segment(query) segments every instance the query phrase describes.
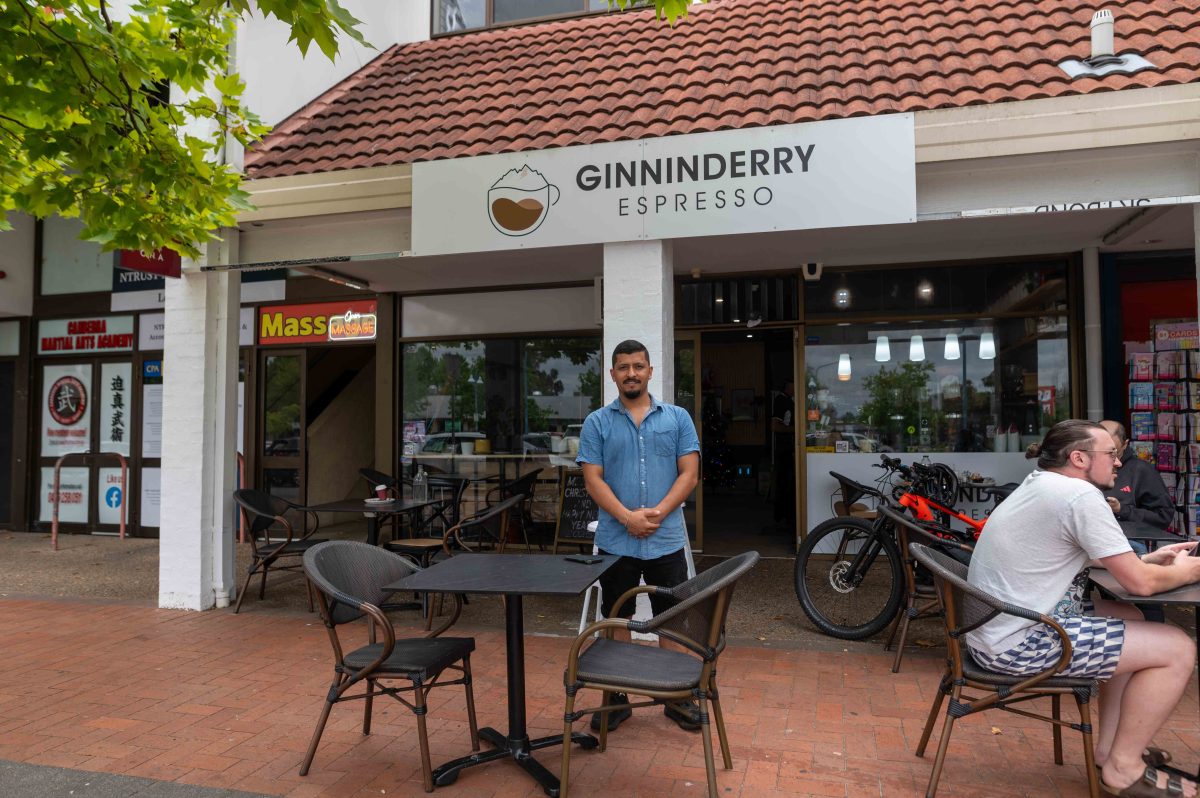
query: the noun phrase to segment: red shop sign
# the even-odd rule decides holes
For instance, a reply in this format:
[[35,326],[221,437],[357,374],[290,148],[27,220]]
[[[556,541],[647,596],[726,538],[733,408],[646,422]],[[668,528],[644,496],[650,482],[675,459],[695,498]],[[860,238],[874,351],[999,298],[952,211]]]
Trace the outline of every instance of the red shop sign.
[[265,345],[334,342],[374,341],[377,333],[377,301],[372,299],[355,301],[279,306],[264,306],[259,309],[258,326],[258,344]]

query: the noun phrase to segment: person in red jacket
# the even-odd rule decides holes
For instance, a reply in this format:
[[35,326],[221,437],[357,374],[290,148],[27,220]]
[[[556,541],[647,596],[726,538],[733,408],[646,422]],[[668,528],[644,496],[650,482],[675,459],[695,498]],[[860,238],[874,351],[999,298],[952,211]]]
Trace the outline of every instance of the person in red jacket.
[[1109,432],[1117,449],[1121,464],[1117,471],[1116,481],[1113,487],[1103,492],[1118,521],[1143,523],[1164,530],[1172,524],[1175,511],[1174,504],[1158,472],[1153,465],[1134,456],[1126,457],[1128,441],[1125,427],[1119,421],[1105,420],[1099,423]]

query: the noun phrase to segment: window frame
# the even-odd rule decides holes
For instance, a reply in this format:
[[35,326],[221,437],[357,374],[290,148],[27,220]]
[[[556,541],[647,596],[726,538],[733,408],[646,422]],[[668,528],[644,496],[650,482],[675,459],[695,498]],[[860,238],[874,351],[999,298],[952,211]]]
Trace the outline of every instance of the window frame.
[[591,0],[578,0],[581,7],[581,11],[546,15],[499,23],[494,21],[494,0],[484,0],[484,25],[477,27],[473,27],[462,30],[438,32],[436,28],[437,15],[436,10],[437,0],[430,0],[429,5],[430,39],[435,39],[509,28],[513,27],[587,17],[603,14],[620,13],[627,11],[645,10],[648,6],[633,4],[628,8],[622,9],[614,7],[598,10],[590,10],[588,6]]

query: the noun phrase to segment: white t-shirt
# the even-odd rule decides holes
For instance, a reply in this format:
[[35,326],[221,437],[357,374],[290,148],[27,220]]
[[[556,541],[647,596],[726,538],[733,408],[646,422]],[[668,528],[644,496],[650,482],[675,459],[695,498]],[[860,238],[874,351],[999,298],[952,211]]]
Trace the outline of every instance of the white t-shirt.
[[[968,581],[997,598],[1050,616],[1078,573],[1091,561],[1132,551],[1100,489],[1083,479],[1066,476],[1052,471],[1036,470],[991,514],[972,556]],[[1022,643],[1035,622],[1006,615],[997,617],[965,636],[970,647],[996,656]]]

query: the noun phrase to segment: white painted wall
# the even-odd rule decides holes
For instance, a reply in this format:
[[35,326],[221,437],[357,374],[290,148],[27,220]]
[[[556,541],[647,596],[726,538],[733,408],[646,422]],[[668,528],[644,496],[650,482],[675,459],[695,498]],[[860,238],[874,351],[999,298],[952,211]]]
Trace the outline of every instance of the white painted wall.
[[79,236],[84,224],[78,219],[53,216],[43,220],[43,242],[41,284],[41,294],[46,295],[65,294],[111,290],[114,255],[110,252],[103,252],[97,243],[80,240]]
[[[197,264],[186,260],[182,278],[167,281],[165,305],[164,385],[159,568],[159,607],[199,610],[228,605],[234,585],[234,546],[232,514],[236,467],[237,377],[240,273],[200,273]],[[224,243],[210,248],[211,262],[230,263],[236,258],[237,235],[230,231]]]
[[31,217],[15,213],[8,216],[13,229],[0,233],[0,270],[6,274],[0,281],[0,316],[29,316],[32,312],[34,272],[35,222]]
[[[647,348],[654,371],[650,386],[651,395],[668,402],[674,397],[674,303],[672,242],[653,240],[604,244],[603,333],[602,369],[607,373],[613,349],[625,339],[639,340]],[[617,398],[617,388],[611,379],[603,379],[603,400],[606,405]]]
[[1193,195],[1200,183],[1200,168],[1192,142],[1134,147],[1119,147],[1058,153],[953,161],[918,165],[917,173],[917,206],[919,215],[1002,207],[1029,206],[1077,201],[1118,200]]
[[402,337],[465,336],[463,335],[568,331],[592,328],[595,324],[595,291],[592,286],[521,291],[505,291],[404,297],[402,307]]
[[241,24],[237,40],[238,70],[247,85],[245,96],[248,106],[266,123],[275,125],[372,60],[394,44],[428,39],[430,6],[428,0],[346,0],[343,4],[352,15],[361,21],[360,30],[373,49],[342,36],[337,59],[331,63],[314,44],[305,58],[296,46],[288,41],[288,28],[274,19],[265,19],[256,13]]

